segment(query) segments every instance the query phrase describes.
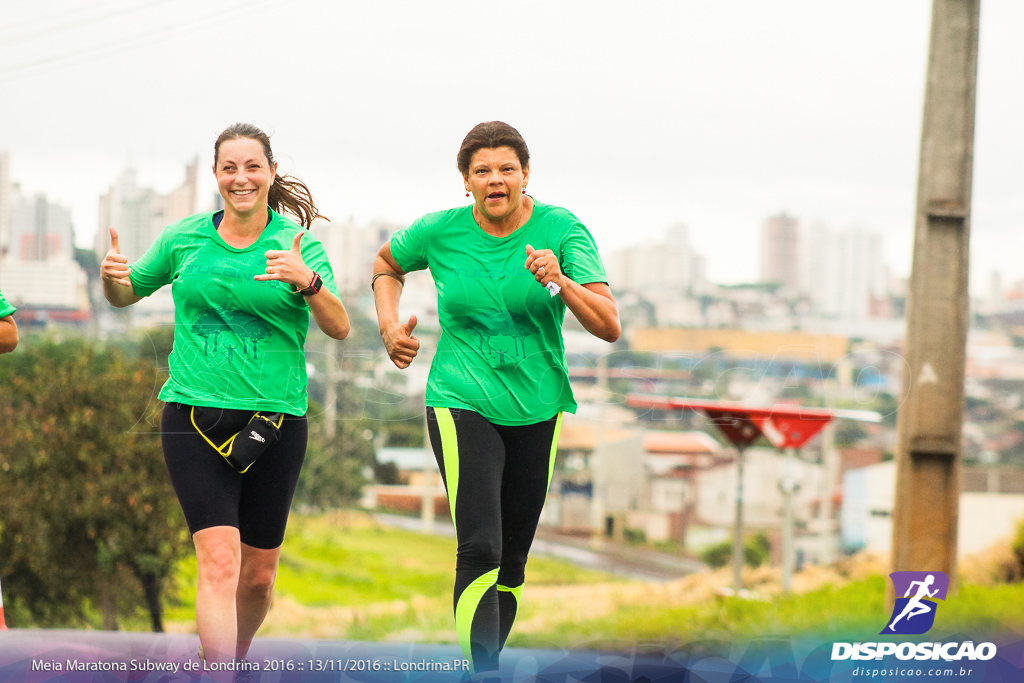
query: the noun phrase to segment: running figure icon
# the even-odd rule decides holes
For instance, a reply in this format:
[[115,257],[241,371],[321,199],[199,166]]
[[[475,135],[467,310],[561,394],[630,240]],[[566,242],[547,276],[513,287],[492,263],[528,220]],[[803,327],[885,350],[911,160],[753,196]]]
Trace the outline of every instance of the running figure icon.
[[[934,597],[939,591],[938,587],[933,591],[929,591],[929,587],[934,583],[935,579],[934,574],[928,574],[923,581],[912,581],[903,597],[910,599],[900,613],[888,626],[888,630],[895,632],[894,627],[899,620],[906,616],[908,621],[915,616],[932,612],[934,608],[931,603],[923,602],[923,598],[927,597],[929,598]],[[911,598],[910,594],[917,585],[916,594]]]
[[938,610],[939,601],[946,601],[949,588],[949,577],[942,571],[896,571],[889,575],[893,583],[894,592],[896,596],[888,622],[880,631],[880,635],[900,634],[905,635],[917,635],[925,633],[933,627]]

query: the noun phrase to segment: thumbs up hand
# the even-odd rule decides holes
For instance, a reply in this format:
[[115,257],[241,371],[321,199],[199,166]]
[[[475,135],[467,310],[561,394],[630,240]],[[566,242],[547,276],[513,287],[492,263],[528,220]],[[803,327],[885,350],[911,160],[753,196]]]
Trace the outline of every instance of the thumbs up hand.
[[403,369],[409,366],[417,354],[421,343],[412,333],[417,323],[416,315],[411,315],[407,323],[396,322],[381,330],[381,335],[390,358],[398,368]]
[[116,283],[123,286],[130,287],[131,285],[129,278],[131,271],[127,264],[128,258],[120,252],[118,235],[114,227],[110,227],[111,245],[101,264],[101,279],[108,282]]
[[266,273],[254,276],[254,279],[259,281],[278,280],[288,283],[299,289],[303,289],[309,286],[313,278],[313,271],[305,265],[301,252],[301,242],[305,232],[301,230],[294,238],[291,249],[287,250],[269,250],[264,253],[267,260]]

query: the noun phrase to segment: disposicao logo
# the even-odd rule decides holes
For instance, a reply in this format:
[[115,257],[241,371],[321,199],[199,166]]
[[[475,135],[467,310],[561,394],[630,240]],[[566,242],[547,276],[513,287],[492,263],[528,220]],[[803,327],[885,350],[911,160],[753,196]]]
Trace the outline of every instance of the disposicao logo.
[[[922,635],[932,628],[938,604],[935,600],[946,600],[950,580],[944,572],[900,571],[890,574],[897,596],[893,611],[880,635]],[[893,654],[900,660],[990,660],[997,654],[997,647],[992,643],[986,642],[975,645],[971,640],[963,642],[878,642],[834,643],[831,657],[832,661],[845,659],[862,660],[880,659]]]
[[914,635],[923,634],[932,628],[938,604],[934,600],[946,600],[949,584],[948,576],[944,572],[898,571],[890,574],[897,596],[892,614],[887,624],[879,634],[893,634]]

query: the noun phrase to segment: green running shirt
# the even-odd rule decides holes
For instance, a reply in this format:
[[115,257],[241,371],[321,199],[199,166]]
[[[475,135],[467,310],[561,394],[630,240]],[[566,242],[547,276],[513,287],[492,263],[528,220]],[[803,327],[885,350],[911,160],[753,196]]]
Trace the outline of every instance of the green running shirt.
[[0,292],[0,318],[5,317],[14,313],[17,309],[12,305],[3,297],[2,292]]
[[[303,348],[309,325],[309,309],[304,296],[292,292],[292,286],[280,281],[255,281],[253,277],[266,271],[266,250],[289,250],[301,226],[271,210],[271,220],[255,243],[243,249],[232,248],[219,235],[213,223],[214,212],[195,215],[168,226],[132,268],[130,279],[137,295],[147,296],[169,283],[175,305],[175,328],[173,349],[169,359],[170,376],[158,396],[162,401],[196,405],[305,415],[307,407],[307,373]],[[307,266],[321,275],[325,287],[337,295],[333,274],[321,242],[307,232],[301,243],[302,256]]]
[[575,412],[576,405],[568,379],[561,328],[566,308],[560,297],[552,297],[525,267],[527,243],[536,249],[552,249],[565,274],[579,284],[606,282],[604,268],[592,236],[574,215],[562,208],[535,202],[531,219],[509,236],[500,238],[487,234],[475,223],[470,206],[429,214],[392,236],[389,248],[397,264],[406,272],[429,268],[437,289],[439,319],[442,332],[428,376],[426,406],[471,409],[498,425],[523,425],[547,420],[560,411]]

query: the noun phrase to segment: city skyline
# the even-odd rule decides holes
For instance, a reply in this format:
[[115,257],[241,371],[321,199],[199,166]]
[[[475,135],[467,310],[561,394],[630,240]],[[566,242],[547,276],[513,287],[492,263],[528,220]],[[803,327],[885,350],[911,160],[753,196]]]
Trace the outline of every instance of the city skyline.
[[[779,284],[785,296],[810,298],[824,312],[846,318],[866,317],[867,295],[886,296],[883,272],[888,269],[881,259],[882,235],[858,229],[834,231],[819,223],[809,226],[784,213],[766,218],[759,245],[762,272],[748,284]],[[181,182],[167,193],[139,184],[137,171],[129,165],[117,175],[99,198],[99,220],[90,246],[99,258],[107,251],[110,238],[108,226],[116,226],[121,252],[132,262],[140,257],[168,224],[219,205],[220,195],[198,196],[197,159],[186,164]],[[689,228],[684,222],[668,226],[659,239],[631,243],[613,250],[603,249],[608,276],[615,289],[643,294],[658,300],[661,294],[701,296],[719,284],[707,280],[707,258],[692,247]],[[70,212],[41,193],[28,198],[10,177],[10,154],[0,149],[0,263],[61,260],[72,260]],[[355,291],[362,287],[379,245],[403,225],[372,221],[368,225],[351,219],[330,222],[319,219],[313,224],[336,268],[341,291]],[[844,249],[844,244],[870,241],[868,249]],[[864,282],[866,269],[872,271],[870,287]],[[853,258],[854,265],[839,266]]]
[[[97,220],[85,227],[72,224],[75,247],[94,250],[101,259],[109,246],[109,226],[115,227],[121,237],[122,251],[135,260],[167,225],[193,212],[211,210],[219,206],[220,197],[213,182],[205,183],[200,159],[194,158],[178,168],[177,179],[167,187],[156,187],[143,181],[136,166],[127,162],[106,184],[106,188],[96,199]],[[700,288],[702,283],[721,285],[779,282],[793,286],[783,274],[785,268],[765,271],[765,259],[773,256],[766,253],[766,226],[782,217],[792,222],[803,244],[810,231],[866,232],[881,237],[877,231],[862,227],[839,228],[819,220],[808,226],[808,220],[782,212],[764,217],[759,224],[755,252],[760,268],[749,273],[750,277],[741,281],[721,282],[708,279],[708,257],[694,248],[691,238],[693,233],[685,221],[678,221],[631,241],[621,242],[613,248],[599,247],[609,261],[609,273],[625,266],[612,267],[611,261],[626,259],[633,262],[628,270],[637,272],[650,271],[640,277],[648,290],[662,273],[665,285],[672,289]],[[7,191],[6,199],[0,199],[0,208],[14,206],[28,199],[16,172],[12,173],[10,151],[0,149],[0,187]],[[351,215],[334,219],[343,231],[357,225],[389,225],[393,228],[405,226],[378,218],[359,220]],[[663,254],[654,254],[666,240],[681,243],[684,252],[662,264]],[[810,291],[807,268],[801,263],[793,276],[801,285],[787,287],[795,293]],[[46,191],[38,191],[30,198],[35,202],[43,201],[70,218],[71,211],[65,205],[53,202]],[[345,235],[331,236],[332,222],[319,221],[320,237],[326,240],[346,240]],[[10,231],[10,226],[0,225],[0,247]],[[134,209],[115,209],[111,202],[127,201]],[[653,269],[645,267],[643,261],[653,255],[659,262]],[[8,209],[0,218],[10,223],[11,213]],[[802,263],[809,258],[805,248],[799,256]],[[991,276],[986,282],[986,293],[991,287]],[[139,220],[147,221],[145,226],[136,225]]]
[[[759,244],[761,273],[747,284],[778,284],[780,296],[794,300],[803,299],[802,314],[851,321],[891,317],[890,296],[903,296],[905,285],[890,276],[890,267],[882,260],[883,235],[860,228],[834,230],[819,222],[811,225],[783,213],[765,219]],[[707,278],[708,259],[692,247],[688,225],[679,222],[666,228],[660,239],[635,242],[612,250],[602,249],[609,281],[617,292],[637,294],[653,305],[658,323],[685,326],[724,320],[708,313],[696,300],[730,284],[712,282]],[[13,270],[30,262],[58,261],[71,263],[69,211],[40,194],[28,199],[10,177],[10,154],[0,150],[0,209],[0,274],[24,303],[37,303]],[[166,194],[140,184],[135,168],[125,167],[99,198],[100,225],[117,225],[122,253],[134,261],[151,245],[165,226],[198,211],[218,205],[219,195],[211,192],[204,202],[198,195],[197,159],[185,165],[182,181]],[[361,223],[350,218],[330,223],[319,219],[314,225],[330,256],[341,292],[361,291],[379,245],[403,225],[380,222]],[[92,246],[99,257],[105,252],[110,238],[108,228],[97,227]],[[171,307],[165,295],[146,302],[142,308],[162,311]],[[993,303],[1010,297],[1008,293],[1021,284],[1017,280],[1002,297],[990,284],[985,294]],[[65,309],[79,298],[69,290],[59,297]],[[61,247],[41,254],[39,244]],[[69,282],[84,278],[76,266]]]
[[[726,283],[754,281],[758,267],[757,235],[765,218],[782,212],[839,230],[861,227],[885,235],[885,260],[899,277],[910,271],[930,1],[866,2],[854,9],[803,0],[774,4],[740,1],[710,4],[654,2],[630,9],[607,3],[556,6],[526,1],[509,14],[494,6],[467,11],[462,4],[337,5],[298,0],[281,9],[265,1],[218,9],[189,0],[132,7],[116,1],[103,21],[67,0],[56,0],[52,7],[15,6],[0,29],[0,83],[13,103],[0,130],[0,149],[9,149],[22,187],[71,208],[80,244],[87,244],[97,212],[97,198],[130,160],[141,183],[165,194],[177,186],[182,166],[198,154],[200,191],[213,190],[210,147],[217,133],[235,120],[250,120],[270,132],[281,168],[306,180],[327,216],[400,224],[465,201],[453,156],[465,132],[481,119],[505,119],[520,129],[532,148],[530,189],[539,200],[566,206],[580,217],[605,251],[657,238],[667,226],[687,224],[695,251],[708,256],[708,280]],[[1022,175],[1016,162],[1024,148],[1014,66],[1024,59],[1013,29],[1024,20],[1024,7],[1009,0],[990,0],[982,12],[972,240],[972,291],[985,292],[993,268],[1009,283],[1024,276],[1015,254],[1024,249]],[[268,36],[251,58],[225,36]],[[243,88],[229,86],[232,69],[251,73]]]

